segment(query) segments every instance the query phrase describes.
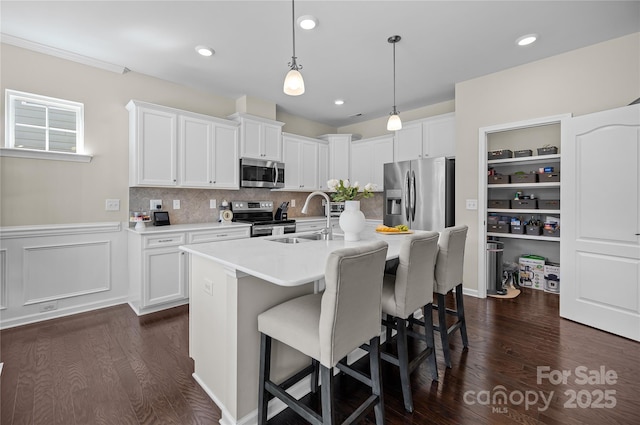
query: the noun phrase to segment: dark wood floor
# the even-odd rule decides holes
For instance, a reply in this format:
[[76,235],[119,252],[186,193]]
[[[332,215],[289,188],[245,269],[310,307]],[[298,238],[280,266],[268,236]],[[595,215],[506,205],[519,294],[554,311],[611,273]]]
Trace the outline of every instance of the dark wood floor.
[[[422,365],[412,376],[415,410],[413,414],[404,413],[396,370],[388,364],[383,371],[386,415],[388,425],[429,424],[634,424],[640,422],[640,344],[558,318],[558,296],[526,289],[518,298],[511,300],[466,298],[470,350],[463,352],[458,334],[453,341],[453,369],[445,369],[440,350],[438,359],[440,380],[436,383],[430,381],[426,368]],[[1,378],[0,421],[1,425],[24,424],[217,424],[221,412],[192,379],[193,362],[188,358],[188,311],[182,307],[139,318],[125,305],[7,330],[0,332],[1,357],[4,367]],[[364,396],[363,386],[347,377],[338,377],[340,415]],[[615,371],[615,383],[581,383],[575,370],[582,366],[595,381],[600,370]],[[570,371],[567,382],[554,384],[547,379],[537,382],[537,368],[546,366],[554,375],[560,371]],[[295,415],[285,411],[269,422],[278,425],[302,423]],[[506,404],[499,404],[494,398],[501,391],[507,398]],[[318,401],[307,395],[308,404],[315,405]],[[365,422],[373,423],[373,414]],[[548,406],[541,397],[551,400]]]

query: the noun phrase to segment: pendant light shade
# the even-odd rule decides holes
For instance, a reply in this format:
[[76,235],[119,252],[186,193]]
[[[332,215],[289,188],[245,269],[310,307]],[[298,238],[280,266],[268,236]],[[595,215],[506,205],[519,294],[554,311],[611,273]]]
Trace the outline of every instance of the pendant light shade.
[[291,96],[295,96],[302,95],[305,91],[304,81],[302,75],[299,71],[303,67],[297,64],[296,60],[297,58],[295,52],[295,9],[294,0],[292,0],[292,24],[293,46],[293,53],[291,62],[287,63],[291,70],[286,75],[283,87],[284,93]]
[[396,70],[395,47],[396,43],[401,40],[401,36],[395,35],[388,38],[388,42],[393,45],[393,109],[388,120],[387,125],[387,131],[396,131],[402,129],[402,123],[397,110],[396,105]]

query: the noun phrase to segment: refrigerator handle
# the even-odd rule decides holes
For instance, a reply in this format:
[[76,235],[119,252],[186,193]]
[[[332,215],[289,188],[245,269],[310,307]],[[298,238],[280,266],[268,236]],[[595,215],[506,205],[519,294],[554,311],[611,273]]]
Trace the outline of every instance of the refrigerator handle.
[[408,224],[410,221],[410,204],[411,200],[410,193],[410,178],[409,171],[407,171],[405,176],[404,193],[404,200],[406,220]]
[[416,204],[416,184],[415,173],[412,169],[411,174],[411,191],[410,195],[411,199],[411,212],[412,216],[411,220],[415,222]]

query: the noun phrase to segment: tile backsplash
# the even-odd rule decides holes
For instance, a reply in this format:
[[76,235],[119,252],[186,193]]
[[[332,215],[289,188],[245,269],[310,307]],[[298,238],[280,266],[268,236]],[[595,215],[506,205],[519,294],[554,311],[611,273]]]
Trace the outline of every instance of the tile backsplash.
[[[305,215],[300,212],[309,192],[299,192],[273,191],[266,189],[243,188],[239,190],[198,189],[131,187],[129,191],[129,210],[134,211],[148,211],[151,198],[162,200],[163,210],[169,212],[171,224],[181,224],[214,222],[218,221],[220,208],[210,209],[210,200],[215,199],[218,208],[222,201],[243,200],[255,201],[266,200],[274,202],[274,209],[283,202],[295,200],[296,207],[289,207],[288,214],[290,218],[304,217]],[[371,198],[361,200],[361,209],[367,219],[374,219],[381,220],[383,215],[383,193],[377,193]],[[322,207],[321,198],[312,199],[307,216],[322,216],[324,212]],[[180,200],[180,209],[173,209],[173,200]]]

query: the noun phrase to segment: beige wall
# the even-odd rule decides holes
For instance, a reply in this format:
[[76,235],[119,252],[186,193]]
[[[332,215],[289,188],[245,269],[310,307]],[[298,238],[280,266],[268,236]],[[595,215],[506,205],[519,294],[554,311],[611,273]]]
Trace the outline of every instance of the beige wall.
[[465,82],[456,85],[456,168],[458,172],[456,178],[456,223],[467,223],[470,228],[465,258],[465,287],[472,289],[477,289],[478,243],[485,243],[478,240],[477,212],[465,209],[465,199],[478,199],[478,130],[482,127],[566,113],[571,113],[575,116],[623,106],[640,97],[640,33],[631,35],[577,50]]

